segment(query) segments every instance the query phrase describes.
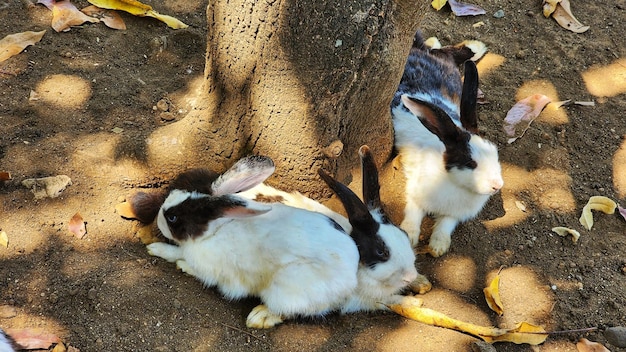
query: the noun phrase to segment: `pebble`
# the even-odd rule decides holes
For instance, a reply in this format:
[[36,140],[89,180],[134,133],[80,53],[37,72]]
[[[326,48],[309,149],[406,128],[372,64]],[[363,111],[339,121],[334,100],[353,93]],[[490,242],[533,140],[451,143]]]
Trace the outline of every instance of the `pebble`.
[[614,346],[621,348],[626,348],[626,327],[619,326],[615,327],[612,327],[605,329],[604,336],[609,343]]
[[497,11],[493,14],[493,17],[498,18],[503,18],[505,15],[504,11],[501,9]]
[[95,288],[91,288],[88,292],[88,294],[87,295],[90,300],[95,300],[97,297],[97,290]]
[[156,105],[157,109],[162,112],[165,112],[169,110],[169,104],[167,100],[166,99],[162,99],[158,101]]

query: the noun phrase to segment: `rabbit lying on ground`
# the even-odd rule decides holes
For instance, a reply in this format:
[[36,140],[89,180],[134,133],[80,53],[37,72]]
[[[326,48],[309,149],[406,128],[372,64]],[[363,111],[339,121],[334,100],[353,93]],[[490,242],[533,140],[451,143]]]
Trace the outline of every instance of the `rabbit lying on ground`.
[[[163,235],[177,244],[155,243],[148,245],[149,253],[177,263],[182,270],[196,277],[208,286],[216,286],[227,298],[234,299],[250,296],[260,297],[262,304],[254,308],[247,318],[247,326],[255,328],[268,328],[295,316],[318,316],[334,310],[349,312],[384,308],[383,303],[396,303],[403,298],[395,287],[403,287],[415,279],[417,274],[411,256],[411,267],[399,277],[385,278],[383,282],[371,282],[370,277],[362,274],[360,260],[372,266],[387,259],[390,253],[373,228],[380,226],[354,194],[346,208],[359,207],[354,199],[361,205],[350,220],[354,228],[367,227],[363,234],[353,231],[353,237],[348,236],[342,227],[330,218],[322,214],[277,203],[267,204],[252,201],[235,194],[261,182],[273,172],[274,166],[270,159],[261,157],[249,157],[241,160],[220,176],[205,170],[191,170],[180,175],[170,186],[170,191],[156,214],[150,214],[163,197],[141,195],[131,200],[134,210],[144,210],[143,223],[156,216],[158,225]],[[342,193],[352,193],[327,175],[321,172],[322,177]],[[363,246],[357,248],[356,242]]]
[[[395,137],[394,145],[399,154],[406,178],[406,204],[403,221],[400,226],[408,233],[413,247],[418,244],[422,220],[426,214],[434,214],[435,222],[429,244],[431,254],[438,257],[448,251],[451,241],[451,235],[458,223],[474,218],[480,211],[490,197],[501,189],[503,184],[496,145],[478,136],[476,107],[478,84],[478,74],[474,61],[485,53],[484,43],[473,41],[465,42],[458,46],[433,49],[426,47],[419,31],[415,37],[400,84],[394,97],[391,106]],[[457,66],[464,62],[464,78],[463,83]]]

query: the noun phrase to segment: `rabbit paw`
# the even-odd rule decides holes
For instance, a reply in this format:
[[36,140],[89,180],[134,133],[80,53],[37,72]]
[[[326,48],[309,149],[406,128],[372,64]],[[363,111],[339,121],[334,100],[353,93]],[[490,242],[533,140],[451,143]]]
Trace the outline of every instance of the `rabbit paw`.
[[147,246],[148,252],[150,255],[159,257],[164,259],[170,262],[175,262],[182,259],[182,254],[180,250],[180,247],[172,245],[162,242],[155,242]]
[[429,243],[429,253],[434,257],[438,257],[446,253],[450,247],[451,241],[451,236],[448,234],[438,233],[434,232],[431,236]]
[[419,244],[420,231],[421,221],[418,223],[410,219],[412,218],[405,218],[403,222],[401,223],[400,227],[407,233],[410,240],[411,246],[415,248]]
[[283,322],[282,317],[271,312],[269,310],[266,305],[258,305],[251,311],[247,318],[246,323],[246,327],[251,328],[262,329],[271,328]]
[[412,292],[419,294],[424,294],[428,292],[432,289],[432,285],[425,275],[421,275],[423,274],[418,274],[417,278],[412,282],[409,284],[409,288],[410,288]]
[[181,271],[190,275],[195,276],[194,271],[190,265],[183,259],[179,259],[181,260],[177,260],[176,263],[177,268],[181,270]]

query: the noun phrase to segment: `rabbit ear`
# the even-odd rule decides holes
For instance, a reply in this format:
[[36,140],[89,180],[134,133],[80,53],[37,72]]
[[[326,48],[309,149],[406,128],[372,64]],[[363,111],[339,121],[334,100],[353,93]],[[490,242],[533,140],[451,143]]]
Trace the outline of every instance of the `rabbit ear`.
[[434,104],[411,97],[405,94],[406,95],[402,95],[401,99],[405,107],[416,116],[429,131],[437,136],[444,144],[447,148],[465,140],[462,131],[458,128],[447,114],[446,112]]
[[389,250],[383,240],[378,233],[380,227],[380,223],[376,222],[364,203],[346,186],[338,182],[321,169],[318,172],[321,177],[337,195],[343,204],[348,216],[349,221],[353,228],[350,235],[357,246],[359,253],[361,262],[367,267],[371,267],[378,263],[387,261],[389,258]]
[[477,135],[478,131],[477,116],[476,110],[478,87],[479,83],[478,72],[474,62],[467,60],[464,65],[464,79],[461,98],[460,111],[460,118],[462,126],[468,131]]
[[369,209],[381,209],[380,192],[380,187],[378,177],[378,171],[370,149],[367,145],[363,145],[359,149],[358,153],[361,161],[362,181],[363,200]]
[[215,180],[212,184],[212,194],[217,196],[221,195],[238,193],[249,189],[261,183],[266,179],[274,172],[275,168],[273,161],[269,157],[261,156],[249,156],[239,160],[229,169]]

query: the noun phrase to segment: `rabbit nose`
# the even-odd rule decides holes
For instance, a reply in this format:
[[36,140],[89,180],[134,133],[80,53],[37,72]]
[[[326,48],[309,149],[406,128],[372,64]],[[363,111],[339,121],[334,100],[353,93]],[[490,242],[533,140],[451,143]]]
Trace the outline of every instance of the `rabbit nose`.
[[493,180],[491,184],[491,186],[493,193],[495,193],[499,191],[503,186],[503,180],[499,179],[497,180]]

